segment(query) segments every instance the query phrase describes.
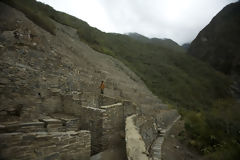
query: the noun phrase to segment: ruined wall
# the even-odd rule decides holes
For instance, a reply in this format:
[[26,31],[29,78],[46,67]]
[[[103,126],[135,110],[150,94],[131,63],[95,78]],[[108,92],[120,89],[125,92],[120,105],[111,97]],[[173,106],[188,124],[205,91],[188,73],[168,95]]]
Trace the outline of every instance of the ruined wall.
[[79,99],[73,99],[76,98],[72,95],[65,95],[60,97],[62,97],[62,102],[61,106],[63,113],[66,113],[75,115],[79,115],[81,112],[81,100]]
[[[82,129],[91,131],[92,149],[92,154],[98,153],[112,146],[112,145],[116,145],[122,141],[124,141],[124,119],[129,115],[136,113],[136,105],[126,100],[121,103],[116,103],[121,101],[121,100],[101,95],[96,96],[96,94],[88,92],[89,93],[84,93],[80,96],[82,107],[80,106],[78,110],[73,113],[81,118],[80,128]],[[84,106],[83,103],[88,106]]]
[[69,120],[64,122],[64,121],[57,119],[42,119],[41,122],[30,122],[26,123],[10,124],[0,125],[0,159],[8,160],[17,159],[21,160],[28,159],[65,160],[65,159],[80,160],[88,160],[90,157],[90,151],[91,141],[90,132],[85,130],[77,131],[67,131],[72,129],[77,130],[77,125],[76,121]]
[[95,92],[83,92],[81,95],[81,100],[82,106],[86,106],[84,107],[90,106],[95,108],[99,108],[99,94],[98,94]]
[[122,100],[123,108],[124,112],[124,116],[125,118],[129,116],[134,114],[139,113],[138,110],[138,108],[136,104],[128,100]]
[[126,148],[128,160],[149,160],[148,153],[148,152],[146,149],[146,147],[141,135],[136,125],[135,124],[136,119],[136,115],[132,115],[132,116],[127,117],[125,123],[125,134]]
[[115,104],[121,102],[121,101],[122,100],[111,97],[103,95],[100,95],[99,98],[99,106],[105,106]]
[[81,110],[80,118],[81,120],[80,129],[89,130],[91,133],[91,140],[92,144],[91,148],[92,154],[98,153],[98,152],[102,151],[102,144],[103,126],[103,115],[106,111],[105,110],[91,107],[82,107]]
[[103,115],[103,136],[102,138],[103,148],[106,149],[112,146],[112,145],[116,145],[120,143],[120,141],[123,141],[124,139],[124,112],[123,108],[122,103],[113,104],[113,105],[104,106],[100,107],[106,111]]
[[79,131],[77,132],[71,131],[67,132],[49,132],[51,133],[43,132],[21,133],[17,132],[13,133],[4,133],[0,134],[0,142],[1,148],[0,155],[0,159],[10,160],[15,159],[23,160],[24,159],[31,159],[62,160],[70,159],[75,160],[88,160],[90,156],[90,135],[89,131]]
[[153,117],[145,116],[141,115],[143,116],[137,116],[135,119],[135,124],[139,130],[139,134],[140,133],[145,144],[147,151],[148,149],[148,152],[151,147],[154,141],[157,137],[158,135],[157,126],[155,122],[155,119]]
[[[129,102],[130,101],[125,101],[123,105],[123,103],[118,103],[110,105],[102,106],[100,108],[88,107],[81,107],[79,111],[78,111],[81,123],[80,124],[80,129],[88,130],[91,131],[92,150],[92,154],[95,154],[112,147],[117,145],[122,142],[124,142],[124,137],[125,117],[128,115],[136,112],[136,106]],[[104,101],[110,103],[115,102],[115,99],[112,99],[108,97],[109,98],[104,98]]]
[[145,159],[149,159],[151,155],[150,156],[149,152],[151,149],[152,145],[156,139],[158,135],[157,129],[157,125],[155,123],[155,119],[152,117],[141,115],[134,115],[127,117],[126,122],[125,132],[125,137],[128,159],[131,159],[136,160],[140,158]]

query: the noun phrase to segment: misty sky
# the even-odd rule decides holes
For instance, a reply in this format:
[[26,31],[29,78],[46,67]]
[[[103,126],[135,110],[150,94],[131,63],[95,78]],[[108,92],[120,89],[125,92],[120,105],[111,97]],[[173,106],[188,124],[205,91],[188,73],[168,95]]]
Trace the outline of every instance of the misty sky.
[[121,33],[136,32],[151,38],[153,37],[162,38],[169,38],[180,44],[192,41],[197,35],[200,30],[204,28],[217,13],[225,6],[230,3],[238,1],[236,0],[38,0],[51,6],[56,9],[67,13],[85,21],[90,25],[99,29],[105,32],[112,32]]

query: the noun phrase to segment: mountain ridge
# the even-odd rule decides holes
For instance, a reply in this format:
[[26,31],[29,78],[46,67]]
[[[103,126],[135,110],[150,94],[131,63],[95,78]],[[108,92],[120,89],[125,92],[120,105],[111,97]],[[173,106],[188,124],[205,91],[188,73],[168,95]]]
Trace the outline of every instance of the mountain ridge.
[[209,64],[217,70],[222,72],[227,75],[228,75],[235,81],[232,87],[233,94],[240,100],[240,46],[239,48],[240,41],[239,37],[240,33],[240,2],[236,2],[228,5],[214,17],[210,23],[202,30],[194,40],[189,48],[188,53],[189,54]]
[[[81,78],[87,81],[83,86],[84,91],[90,90],[93,91],[97,88],[99,79],[105,79],[109,85],[106,89],[109,95],[129,97],[140,103],[144,102],[147,104],[142,106],[142,111],[147,113],[153,109],[156,111],[163,106],[157,96],[161,98],[165,104],[166,103],[173,107],[178,109],[184,118],[188,136],[183,137],[187,143],[194,147],[203,154],[208,154],[221,155],[218,157],[230,156],[224,153],[231,151],[238,151],[235,143],[238,139],[237,134],[238,126],[237,106],[231,96],[229,88],[232,83],[230,78],[215,70],[207,64],[171,46],[165,47],[151,43],[143,43],[128,36],[114,33],[105,33],[88,25],[75,17],[54,10],[50,7],[32,0],[25,0],[23,6],[20,0],[4,0],[4,2],[20,10],[36,24],[41,27],[39,30],[46,38],[35,48],[45,51],[41,44],[52,45],[58,44],[56,49],[54,46],[45,47],[46,51],[40,56],[44,69],[53,69],[49,62],[64,62],[64,71],[59,70],[60,73],[65,73],[64,76],[67,81],[63,88],[69,90],[72,86],[81,88],[82,81],[78,83],[78,71],[70,69],[81,64],[82,68],[75,68],[80,70]],[[35,15],[37,13],[28,10],[37,10],[39,13]],[[53,77],[47,77],[51,83]],[[63,33],[71,36],[62,37]],[[26,55],[26,57],[31,54],[21,54],[21,56]],[[139,85],[134,85],[134,82],[139,82]],[[230,113],[222,117],[225,112]],[[28,61],[20,61],[23,63],[28,63]],[[231,149],[227,149],[221,152],[225,147]],[[56,27],[49,28],[52,24]],[[228,128],[230,122],[232,127]],[[43,32],[42,28],[48,32]],[[121,65],[118,61],[126,65]],[[132,84],[128,84],[128,79]],[[225,130],[229,131],[226,134]],[[7,33],[12,32],[8,30]],[[128,71],[130,67],[131,71]],[[106,54],[111,56],[103,55]]]
[[166,38],[150,38],[147,37],[135,32],[131,32],[126,34],[127,35],[134,39],[144,43],[148,43],[160,46],[162,47],[175,49],[175,50],[184,52],[183,48],[174,41],[170,39]]
[[233,72],[240,73],[240,47],[239,49],[240,40],[238,36],[240,33],[240,2],[236,2],[228,5],[214,17],[210,23],[201,31],[191,44],[190,48],[188,53],[208,63],[218,70],[226,74],[230,74]]

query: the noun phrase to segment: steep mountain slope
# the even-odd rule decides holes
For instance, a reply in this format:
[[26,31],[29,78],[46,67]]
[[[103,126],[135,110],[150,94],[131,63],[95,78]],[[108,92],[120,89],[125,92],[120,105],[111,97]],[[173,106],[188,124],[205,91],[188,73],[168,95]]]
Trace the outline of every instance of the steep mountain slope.
[[240,31],[240,2],[236,2],[227,6],[215,16],[209,24],[200,32],[196,38],[192,43],[189,50],[189,54],[190,54],[208,63],[216,69],[228,75],[233,74],[240,74],[240,37],[239,39]]
[[[1,112],[6,112],[10,109],[15,110],[18,104],[22,105],[21,110],[26,110],[37,102],[40,96],[44,96],[50,92],[56,92],[66,94],[71,94],[75,91],[85,94],[91,93],[96,95],[99,94],[99,86],[102,79],[106,82],[105,95],[122,99],[128,99],[142,106],[147,105],[160,108],[166,108],[157,97],[153,95],[141,80],[123,64],[110,56],[98,53],[80,41],[77,35],[77,31],[69,27],[53,22],[56,27],[56,35],[54,36],[37,26],[28,19],[20,12],[12,9],[1,3],[1,8],[0,21],[3,22],[0,27],[1,31],[0,41],[1,43],[1,65]],[[55,112],[59,109],[50,107],[46,105],[41,108],[43,112]],[[14,38],[14,31],[18,31],[21,35],[19,39]],[[30,32],[33,38],[29,40],[28,33]],[[6,121],[3,116],[0,121]],[[13,118],[24,118],[17,116]]]
[[[234,99],[220,99],[213,103],[212,108],[209,112],[205,117],[207,122],[209,126],[212,126],[212,128],[208,128],[209,131],[215,128],[221,128],[225,132],[219,133],[215,133],[214,140],[217,140],[219,144],[228,144],[223,147],[214,147],[206,149],[206,152],[213,152],[213,154],[210,154],[211,159],[238,159],[240,151],[240,145],[237,133],[239,129],[239,125],[240,119],[238,118],[240,113],[239,107],[240,93],[240,41],[239,37],[240,33],[240,1],[230,4],[217,14],[207,26],[200,32],[196,38],[191,44],[188,53],[193,56],[207,63],[213,67],[217,70],[229,76],[233,80],[233,84],[231,86],[231,92],[234,98]],[[202,115],[200,116],[194,115],[199,118],[194,119],[199,123]],[[233,140],[232,142],[228,139],[224,138],[223,139],[224,135],[228,137]],[[203,130],[201,131],[196,128],[195,132],[204,132]],[[204,126],[203,120],[200,124]],[[226,126],[231,124],[231,128]],[[219,137],[223,137],[221,139],[219,142]],[[186,124],[188,123],[186,119]]]
[[147,43],[149,40],[150,39],[140,34],[136,33],[128,33],[125,35],[127,35],[136,40],[140,40],[139,41]]
[[183,48],[177,44],[177,43],[170,39],[166,39],[150,38],[146,37],[137,33],[128,33],[127,35],[132,38],[136,40],[144,43],[148,43],[154,45],[165,48],[171,48],[172,50],[176,50],[178,52],[184,52]]
[[[188,132],[188,136],[184,137],[191,145],[197,148],[200,152],[205,154],[214,153],[218,151],[223,154],[231,151],[239,154],[238,143],[239,120],[237,106],[229,93],[229,86],[232,84],[229,78],[200,61],[171,46],[161,44],[161,40],[156,40],[156,43],[145,43],[126,35],[111,33],[104,33],[95,28],[90,27],[87,23],[80,20],[75,17],[56,11],[49,6],[29,0],[11,0],[2,0],[6,3],[23,12],[27,17],[15,10],[13,16],[11,11],[7,17],[7,12],[1,15],[1,41],[1,58],[1,65],[2,75],[1,84],[10,83],[9,87],[1,89],[1,92],[8,96],[2,96],[2,106],[8,106],[17,100],[18,101],[23,98],[29,100],[23,105],[33,104],[37,100],[36,96],[42,95],[49,90],[56,92],[56,88],[60,88],[60,92],[67,94],[71,94],[74,90],[85,93],[89,92],[93,93],[98,91],[99,83],[102,79],[106,81],[106,95],[129,99],[138,104],[143,112],[147,113],[165,107],[158,98],[151,93],[152,92],[162,99],[178,108],[184,116],[186,123],[186,128]],[[13,36],[13,31],[19,28],[22,33],[30,29],[35,40],[29,44],[29,42],[18,42]],[[9,16],[17,17],[14,19],[8,19]],[[22,94],[23,91],[29,94]],[[25,24],[21,21],[29,22]],[[28,17],[32,22],[25,18]],[[48,110],[47,106],[44,110]],[[229,114],[224,115],[225,112]],[[132,71],[127,68],[128,66]]]
[[[99,145],[98,151],[91,145],[92,155],[100,151],[102,143],[96,144],[96,141],[111,143],[110,139],[102,140],[101,135],[106,135],[106,132],[101,132],[101,125],[103,122],[108,131],[115,132],[110,135],[119,134],[113,129],[109,128],[109,123],[104,123],[103,118],[96,115],[96,110],[103,112],[100,108],[94,108],[99,106],[95,104],[102,100],[100,94],[99,85],[103,79],[105,83],[104,97],[113,97],[118,99],[118,102],[122,100],[129,100],[136,104],[138,113],[153,114],[157,111],[168,108],[167,105],[162,104],[160,99],[154,95],[145,85],[141,79],[121,62],[113,57],[95,51],[88,46],[79,39],[76,29],[63,25],[51,20],[56,29],[54,36],[35,24],[30,20],[21,12],[5,4],[0,2],[0,54],[1,58],[0,63],[0,113],[1,135],[10,135],[8,143],[15,143],[11,136],[17,125],[23,123],[28,125],[36,122],[40,119],[46,118],[52,120],[57,114],[61,119],[66,116],[82,122],[76,129],[89,130],[86,124],[97,130],[98,134],[91,130],[91,144]],[[108,122],[116,124],[116,128],[121,125],[115,123],[122,117],[125,112],[121,103],[122,108],[122,110],[112,110],[115,114]],[[73,149],[81,150],[76,144],[72,149],[69,143],[74,143],[74,139],[69,142],[60,138],[59,141],[68,143],[65,145],[61,142],[62,148],[68,147],[71,153]],[[6,154],[9,155],[7,151],[3,149],[3,143],[1,140],[0,147],[0,159],[7,159]],[[125,145],[116,146],[122,150],[123,154],[118,158],[122,160],[125,155]],[[43,155],[47,157],[52,150],[47,151],[42,151]],[[15,125],[14,129],[8,132],[7,126]],[[36,145],[32,148],[27,144],[23,144],[28,148],[35,151],[34,147],[39,149]],[[121,133],[121,141],[124,141],[124,130]],[[68,157],[68,159],[78,159],[87,160],[84,158],[77,158],[75,157]],[[24,131],[19,131],[24,137],[28,128]],[[38,131],[32,129],[33,135],[38,135]],[[14,156],[23,159],[18,153],[13,153]],[[63,130],[57,130],[53,131],[60,135]],[[71,130],[68,136],[70,139],[70,134],[75,134],[75,130]],[[21,149],[21,145],[16,144],[15,149]],[[82,148],[89,148],[89,145],[85,146],[82,143]],[[88,142],[90,136],[83,140]],[[29,141],[39,143],[36,139]],[[94,120],[88,120],[89,116]],[[124,119],[121,124],[124,127]],[[20,144],[24,143],[20,138]],[[66,124],[59,124],[65,127]],[[34,157],[35,152],[30,156]],[[56,159],[65,159],[67,158],[55,158]],[[38,159],[36,158],[25,158],[28,159]],[[94,122],[99,122],[96,126]],[[84,112],[87,108],[91,109]],[[82,115],[78,113],[85,112]],[[130,106],[125,109],[129,110]],[[13,149],[8,146],[9,150]],[[48,128],[45,125],[44,129]],[[114,144],[111,144],[112,149]],[[86,103],[85,101],[91,101]]]
[[[199,61],[185,54],[183,48],[181,51],[181,47],[177,46],[177,48],[166,45],[165,40],[151,39],[149,43],[144,43],[129,36],[119,34],[102,32],[95,28],[90,27],[87,23],[80,20],[74,17],[61,12],[56,11],[51,7],[41,3],[37,3],[33,0],[25,0],[24,4],[17,0],[2,0],[6,3],[9,4],[22,11],[35,23],[41,26],[48,26],[52,24],[52,21],[48,22],[51,18],[60,23],[76,29],[80,39],[86,43],[95,50],[112,56],[120,60],[137,74],[147,85],[150,90],[158,96],[167,101],[186,108],[203,108],[210,104],[212,100],[228,96],[228,86],[230,85],[230,81],[225,77]],[[53,27],[49,32],[53,34],[58,30]],[[35,12],[31,12],[28,10],[37,10],[37,17]],[[43,27],[47,32],[49,28]],[[174,44],[172,40],[170,44]],[[185,92],[181,92],[183,88]],[[40,15],[41,19],[38,18]]]

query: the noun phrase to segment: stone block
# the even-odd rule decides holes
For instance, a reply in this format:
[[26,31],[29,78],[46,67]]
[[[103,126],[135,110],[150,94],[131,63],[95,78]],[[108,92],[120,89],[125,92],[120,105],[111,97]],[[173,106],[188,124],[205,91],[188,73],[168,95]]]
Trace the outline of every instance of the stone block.
[[136,104],[132,103],[131,101],[125,100],[123,101],[124,113],[125,118],[131,115],[136,114],[137,110],[137,108]]
[[120,100],[118,99],[103,95],[100,95],[99,98],[99,106],[105,106],[115,104],[120,102]]
[[59,160],[59,156],[60,156],[59,152],[54,152],[56,153],[52,153],[44,157],[43,160]]
[[44,123],[42,122],[32,122],[30,123],[23,123],[19,124],[19,128],[15,131],[18,132],[22,132],[26,133],[35,132],[43,132],[47,130],[44,128]]
[[47,127],[47,131],[50,132],[59,132],[63,130],[64,130],[64,128],[62,124],[61,123],[59,124],[48,124]]
[[47,124],[47,125],[50,124],[62,124],[62,121],[58,119],[40,119],[38,120]]
[[68,119],[64,118],[66,119],[61,119],[63,122],[66,129],[64,130],[67,131],[74,131],[78,130],[80,121],[79,120],[78,118],[72,119]]
[[[61,159],[64,160],[63,156],[67,159],[74,159],[78,160],[83,157],[87,158],[83,160],[87,160],[90,159],[90,131],[80,131],[76,132],[72,131],[66,132],[51,132],[49,133],[45,132],[23,133],[10,133],[0,134],[0,147],[4,146],[1,151],[0,156],[6,159],[18,159],[22,160],[27,159],[36,159],[57,160]],[[9,143],[10,141],[14,141],[13,143]],[[65,144],[61,143],[65,140]]]
[[4,125],[0,125],[0,133],[5,133],[6,131],[6,126]]
[[64,108],[62,108],[64,112],[65,113],[77,115],[81,114],[81,106],[78,101],[74,101],[72,95],[67,95],[63,97],[63,105],[62,107]]
[[53,113],[61,111],[62,101],[60,94],[59,96],[50,96],[46,98],[43,99],[42,105],[45,112],[49,113]]

